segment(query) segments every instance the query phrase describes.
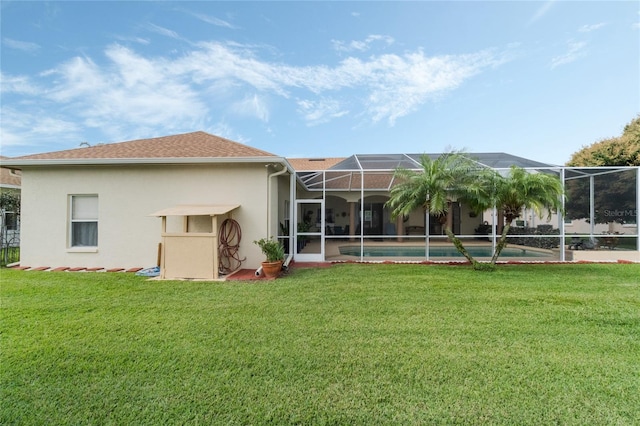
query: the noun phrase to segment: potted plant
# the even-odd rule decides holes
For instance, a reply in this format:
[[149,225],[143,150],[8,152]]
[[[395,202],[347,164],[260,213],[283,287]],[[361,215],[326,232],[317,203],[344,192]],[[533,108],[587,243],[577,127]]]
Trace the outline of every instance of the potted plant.
[[284,248],[280,242],[271,238],[263,238],[253,242],[259,246],[266,259],[262,264],[262,270],[267,278],[274,278],[278,276],[281,270],[285,255]]

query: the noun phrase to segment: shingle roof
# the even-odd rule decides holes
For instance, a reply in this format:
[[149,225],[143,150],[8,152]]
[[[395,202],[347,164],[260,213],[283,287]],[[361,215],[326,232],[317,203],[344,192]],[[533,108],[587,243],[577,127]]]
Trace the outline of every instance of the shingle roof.
[[[15,171],[4,168],[0,168],[0,187],[17,188],[21,186],[21,178],[20,171]],[[0,165],[5,160],[9,159],[8,157],[0,156]]]
[[84,159],[137,159],[166,158],[243,158],[276,156],[271,153],[201,131],[155,138],[135,140],[126,142],[103,144],[93,146],[55,152],[36,154],[12,158],[12,160],[47,160]]
[[346,159],[343,157],[338,158],[332,157],[328,158],[287,158],[287,160],[294,170],[298,171],[315,170],[324,170],[328,169],[341,162]]

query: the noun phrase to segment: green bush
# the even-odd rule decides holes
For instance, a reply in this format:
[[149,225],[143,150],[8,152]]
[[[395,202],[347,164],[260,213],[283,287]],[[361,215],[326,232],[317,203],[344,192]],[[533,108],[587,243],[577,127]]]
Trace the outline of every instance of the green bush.
[[267,262],[276,262],[284,259],[285,253],[283,245],[278,241],[271,238],[263,238],[253,242],[261,248],[262,252],[265,256]]
[[[559,247],[559,238],[560,234],[559,229],[554,228],[550,225],[540,225],[537,227],[510,227],[508,234],[509,236],[508,243],[512,244],[545,249],[551,249]],[[511,237],[519,235],[539,235],[542,237]],[[558,237],[551,237],[545,238],[544,235],[555,235]]]

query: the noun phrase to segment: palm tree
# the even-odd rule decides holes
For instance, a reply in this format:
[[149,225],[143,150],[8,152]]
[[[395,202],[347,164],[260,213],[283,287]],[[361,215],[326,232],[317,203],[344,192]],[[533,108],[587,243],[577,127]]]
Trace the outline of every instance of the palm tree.
[[[563,187],[559,179],[555,176],[545,173],[529,172],[513,165],[505,177],[492,169],[482,167],[466,155],[458,152],[453,152],[442,155],[434,160],[427,156],[421,157],[422,170],[416,171],[400,168],[396,170],[394,177],[398,183],[390,190],[390,198],[386,205],[392,209],[392,216],[407,215],[416,209],[422,207],[438,218],[447,235],[461,254],[470,261],[475,270],[494,270],[496,262],[506,244],[511,222],[520,216],[523,208],[533,209],[540,217],[545,209],[550,217],[552,212],[562,210]],[[447,224],[447,216],[453,199],[469,204],[472,210],[479,213],[493,207],[500,209],[504,215],[506,222],[489,265],[477,261],[468,253],[460,239],[455,236]]]
[[502,230],[501,235],[492,257],[490,264],[494,265],[507,243],[507,235],[509,231],[511,222],[519,217],[524,208],[533,209],[541,218],[546,210],[549,220],[553,212],[561,211],[564,194],[562,183],[557,176],[540,172],[529,172],[520,167],[512,166],[508,173],[504,176],[498,173],[486,174],[483,177],[484,182],[480,185],[483,189],[474,197],[468,198],[467,201],[475,211],[479,211],[495,207],[503,212],[506,223]]
[[483,192],[483,188],[478,185],[489,180],[477,178],[485,173],[476,162],[460,152],[453,152],[443,154],[435,159],[423,154],[420,160],[422,170],[416,171],[403,168],[397,168],[393,176],[396,183],[390,191],[390,198],[386,204],[391,210],[392,217],[409,214],[418,208],[422,208],[438,218],[447,235],[461,254],[471,262],[475,270],[482,267],[468,252],[461,241],[457,238],[448,225],[447,217],[452,201],[456,199],[465,200]]

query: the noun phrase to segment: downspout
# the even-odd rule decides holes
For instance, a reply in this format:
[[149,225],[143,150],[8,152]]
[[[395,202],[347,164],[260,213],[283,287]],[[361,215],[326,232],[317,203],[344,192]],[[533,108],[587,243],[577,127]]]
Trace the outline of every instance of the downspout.
[[[271,182],[272,178],[282,175],[287,172],[287,168],[285,164],[283,164],[283,169],[268,175],[267,190],[267,235],[270,239],[272,237],[271,228],[271,215],[272,217],[271,206],[272,195]],[[255,272],[255,276],[260,276],[262,271],[262,265]],[[265,166],[269,168],[269,165]]]

